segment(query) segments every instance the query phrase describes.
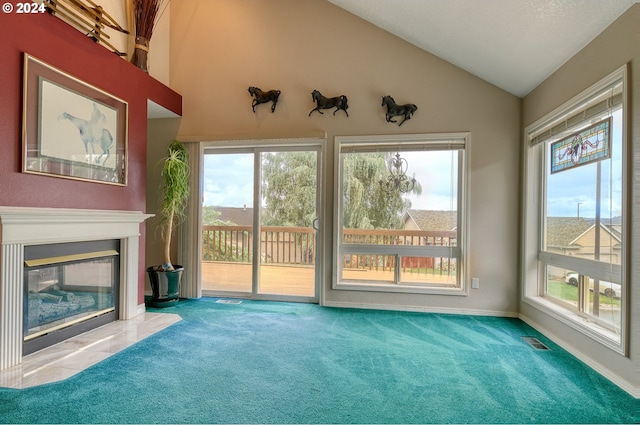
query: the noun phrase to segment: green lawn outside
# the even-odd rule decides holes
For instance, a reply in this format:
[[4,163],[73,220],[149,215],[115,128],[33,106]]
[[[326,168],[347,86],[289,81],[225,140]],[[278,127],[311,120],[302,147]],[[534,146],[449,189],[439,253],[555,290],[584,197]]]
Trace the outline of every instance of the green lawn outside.
[[[547,282],[547,294],[565,301],[576,302],[578,301],[578,290],[577,286],[573,286],[563,281],[551,280]],[[620,300],[608,297],[603,294],[600,294],[600,304],[604,304],[618,306],[620,305]],[[593,291],[590,294],[590,302],[593,303]]]

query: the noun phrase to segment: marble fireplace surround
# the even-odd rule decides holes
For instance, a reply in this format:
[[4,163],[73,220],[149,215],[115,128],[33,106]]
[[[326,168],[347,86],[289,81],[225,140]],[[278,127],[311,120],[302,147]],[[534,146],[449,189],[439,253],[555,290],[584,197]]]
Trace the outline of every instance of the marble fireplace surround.
[[30,245],[112,239],[120,239],[120,287],[119,320],[130,319],[144,312],[144,306],[138,306],[139,256],[139,248],[140,224],[153,215],[135,211],[98,210],[76,209],[16,207],[0,207],[0,371],[20,364],[22,359],[24,247]]

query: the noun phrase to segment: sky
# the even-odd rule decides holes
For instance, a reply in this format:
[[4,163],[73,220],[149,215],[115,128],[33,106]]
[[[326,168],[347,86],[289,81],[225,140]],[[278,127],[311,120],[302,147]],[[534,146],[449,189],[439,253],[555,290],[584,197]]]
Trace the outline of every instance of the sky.
[[[408,163],[407,176],[415,177],[422,187],[422,191],[421,195],[410,194],[408,197],[412,205],[412,209],[449,211],[457,210],[456,195],[457,197],[457,175],[454,175],[457,168],[457,153],[451,152],[440,151],[427,153],[421,152],[403,152],[402,156],[406,158]],[[452,168],[454,172],[452,177]]]
[[204,162],[204,182],[203,193],[204,197],[203,201],[204,205],[213,206],[241,207],[253,205],[253,153],[247,153],[245,154],[225,154],[205,155]]
[[[253,202],[253,153],[204,155],[204,205],[238,207],[251,206]],[[452,166],[455,162],[455,153],[441,151],[437,152],[401,152],[402,157],[408,160],[407,176],[414,176],[423,188],[422,195],[408,195],[414,209],[450,211],[456,209],[455,199],[457,188],[455,177],[451,172]],[[547,199],[547,215],[557,217],[575,217],[594,218],[596,209],[595,197],[596,163],[559,172],[549,176]],[[621,138],[621,114],[619,110],[613,115],[612,136],[612,159],[601,161],[602,191],[601,218],[620,216],[622,210],[621,201],[622,173],[619,171],[622,163]],[[609,196],[609,191],[613,192],[613,196]],[[472,181],[470,185],[472,191],[473,185]]]
[[[554,217],[573,217],[596,218],[596,189],[597,163],[592,163],[556,173],[549,176],[547,199],[547,216]],[[601,161],[601,218],[622,216],[622,174],[620,170],[622,165],[621,128],[621,113],[619,109],[613,116],[613,123],[611,127],[611,134],[612,146],[611,159]],[[609,196],[610,192],[614,196]]]
[[[253,205],[253,153],[240,154],[221,154],[205,155],[204,164],[204,205],[213,206],[242,207]],[[408,196],[412,203],[412,209],[451,210],[456,208],[455,202],[450,195],[451,191],[458,190],[451,174],[452,153],[448,152],[431,152],[429,161],[422,152],[403,152],[402,157],[406,158],[408,162],[407,176],[414,177],[422,186],[423,191],[421,195],[412,194]],[[420,166],[428,161],[430,167]]]

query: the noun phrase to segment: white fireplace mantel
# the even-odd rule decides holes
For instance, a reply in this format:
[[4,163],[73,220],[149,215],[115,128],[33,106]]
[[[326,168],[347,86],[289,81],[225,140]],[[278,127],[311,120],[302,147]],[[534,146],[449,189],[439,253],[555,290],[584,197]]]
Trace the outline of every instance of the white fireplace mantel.
[[47,208],[5,207],[0,207],[0,224],[2,228],[2,244],[21,243],[27,245],[105,239],[113,239],[135,235],[139,236],[139,224],[153,215],[144,214],[138,211],[123,211]]
[[119,319],[129,319],[138,315],[138,269],[140,224],[153,215],[135,211],[100,210],[49,208],[9,207],[0,207],[0,240],[1,244],[0,263],[0,371],[18,364],[22,359],[24,246],[32,245],[114,239],[121,239],[120,256],[120,294]]

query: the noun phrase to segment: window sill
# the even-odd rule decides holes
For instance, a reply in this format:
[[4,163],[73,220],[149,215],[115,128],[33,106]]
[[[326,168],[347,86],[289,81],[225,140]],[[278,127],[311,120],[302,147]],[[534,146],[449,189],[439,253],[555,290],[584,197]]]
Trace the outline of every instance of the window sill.
[[348,281],[340,281],[335,284],[333,288],[339,290],[362,291],[377,292],[400,293],[420,294],[441,295],[466,296],[468,295],[467,291],[463,288],[455,286],[431,285],[423,285],[380,283],[375,283]]
[[626,356],[621,334],[615,332],[602,326],[575,312],[568,309],[544,297],[525,297],[523,301],[566,325],[618,353]]

